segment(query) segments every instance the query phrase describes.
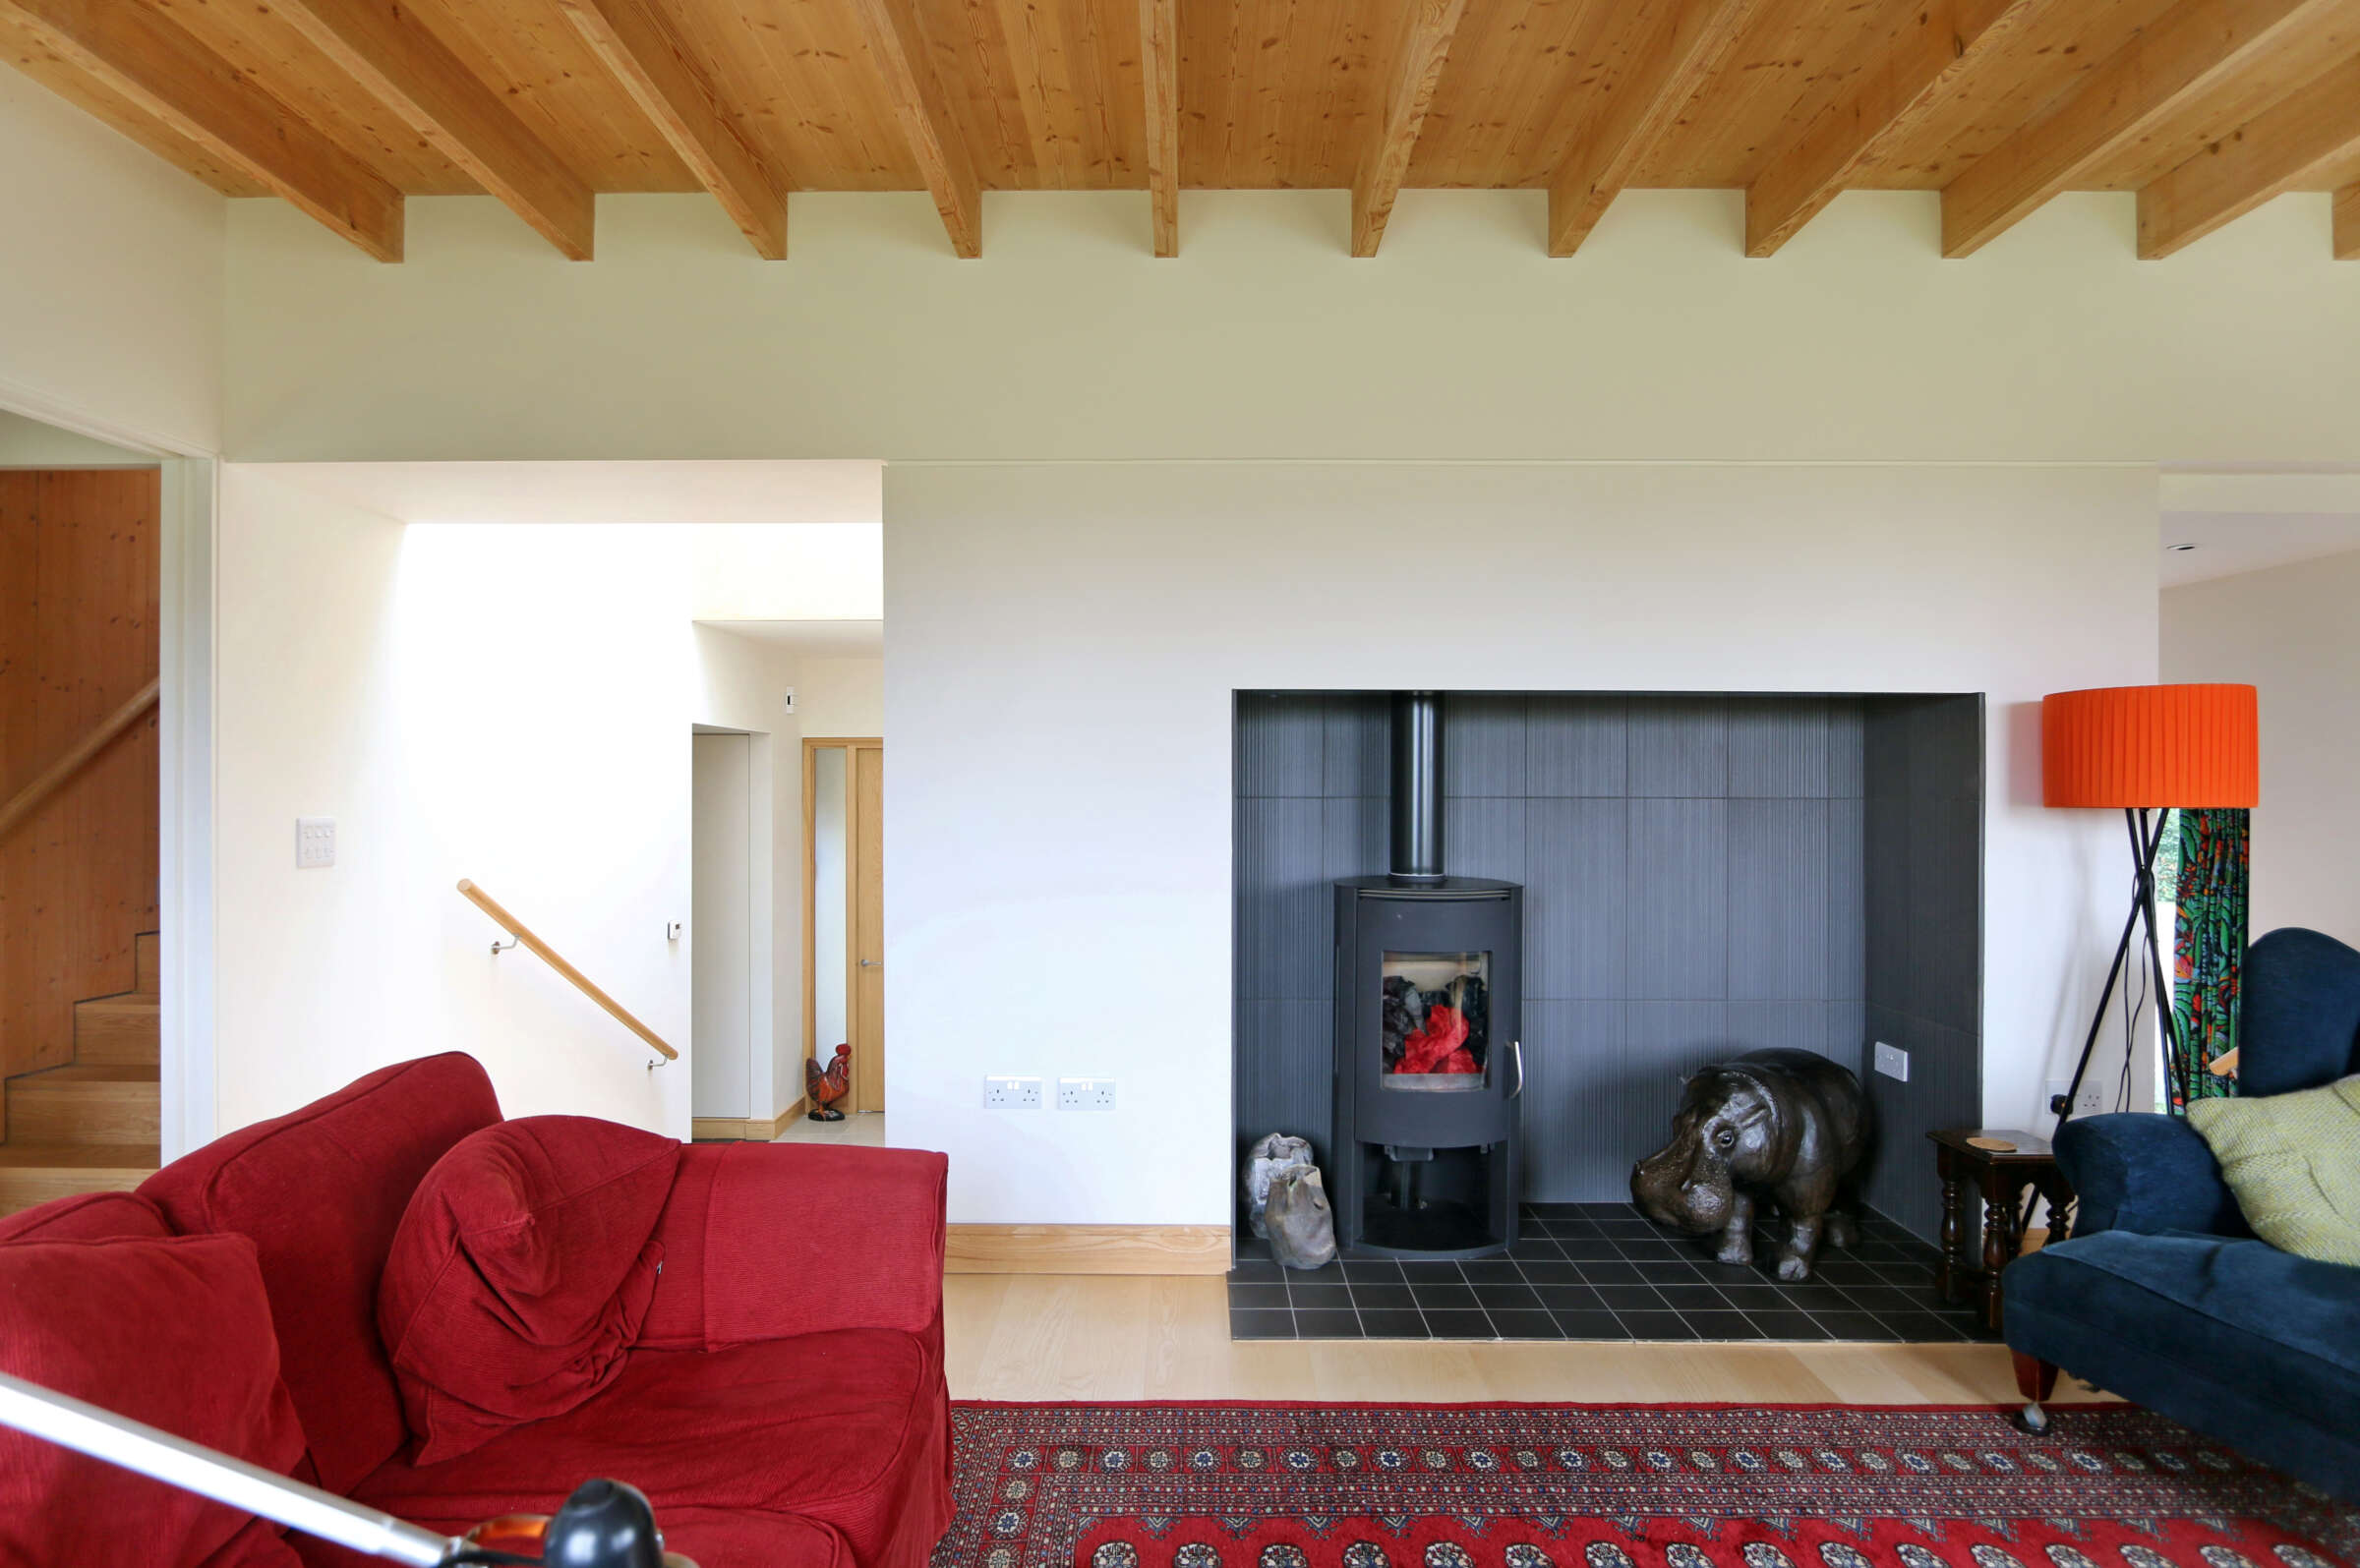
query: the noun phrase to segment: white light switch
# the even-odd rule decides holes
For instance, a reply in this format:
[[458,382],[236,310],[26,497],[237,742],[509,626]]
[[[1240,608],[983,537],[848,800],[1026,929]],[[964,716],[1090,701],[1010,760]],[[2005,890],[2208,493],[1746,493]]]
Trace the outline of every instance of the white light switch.
[[1874,1067],[1876,1072],[1904,1082],[1909,1080],[1909,1056],[1908,1051],[1877,1041],[1874,1045]]
[[331,868],[335,864],[336,831],[335,819],[326,817],[302,817],[297,822],[297,864],[299,869]]

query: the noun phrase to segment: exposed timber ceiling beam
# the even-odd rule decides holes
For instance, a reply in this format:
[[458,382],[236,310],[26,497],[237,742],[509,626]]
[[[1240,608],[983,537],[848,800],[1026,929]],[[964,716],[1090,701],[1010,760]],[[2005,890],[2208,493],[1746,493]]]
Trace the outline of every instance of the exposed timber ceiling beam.
[[2059,102],[1966,167],[1942,193],[1943,255],[1958,259],[1972,254],[2058,194],[2086,181],[2098,169],[2155,135],[2219,86],[2250,70],[2297,57],[2315,40],[2314,28],[2341,7],[2343,0],[2183,0],[2088,74]]
[[588,186],[517,120],[501,98],[397,0],[275,0],[272,9],[452,162],[506,204],[570,260],[589,260],[593,249],[594,198]]
[[1746,255],[1759,258],[1773,255],[1887,147],[1925,122],[2010,35],[2051,0],[1939,0],[1913,11],[1841,98],[1812,120],[1796,140],[1768,164],[1748,189],[1746,201]]
[[2338,260],[2360,261],[2360,182],[2336,191],[2333,199],[2332,217],[2333,253]]
[[1363,151],[1352,188],[1351,254],[1358,258],[1375,257],[1408,168],[1466,0],[1414,0],[1374,143]]
[[226,165],[275,193],[380,261],[400,261],[403,247],[403,198],[389,183],[336,145],[172,22],[124,0],[0,0],[0,13],[16,21],[76,69]]
[[910,0],[854,0],[854,8],[904,135],[946,227],[956,255],[972,260],[981,255],[980,192],[971,153],[959,136]]
[[1758,8],[1757,0],[1674,0],[1646,50],[1613,91],[1601,95],[1604,102],[1551,184],[1549,197],[1548,249],[1552,257],[1571,257],[1683,107],[1713,72]]
[[660,0],[559,0],[575,27],[675,151],[719,202],[763,259],[783,260],[787,253],[787,182],[742,137],[737,121],[703,65],[690,53]]
[[2278,195],[2360,159],[2360,54],[2330,70],[2138,192],[2138,255],[2148,261],[2166,257]]
[[1147,141],[1147,169],[1150,202],[1154,255],[1162,259],[1178,256],[1178,202],[1180,155],[1178,0],[1139,0]]

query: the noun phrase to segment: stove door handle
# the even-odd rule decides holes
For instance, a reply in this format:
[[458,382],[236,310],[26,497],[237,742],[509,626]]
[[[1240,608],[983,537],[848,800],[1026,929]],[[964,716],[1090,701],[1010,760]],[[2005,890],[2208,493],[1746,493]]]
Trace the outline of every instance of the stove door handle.
[[1515,1070],[1515,1082],[1506,1097],[1511,1100],[1520,1096],[1524,1089],[1526,1080],[1520,1039],[1511,1042],[1511,1057]]

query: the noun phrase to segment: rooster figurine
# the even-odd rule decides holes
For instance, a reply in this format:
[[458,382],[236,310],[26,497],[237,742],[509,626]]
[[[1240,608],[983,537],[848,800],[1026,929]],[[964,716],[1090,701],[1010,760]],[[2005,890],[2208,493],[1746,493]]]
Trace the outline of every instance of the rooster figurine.
[[845,1120],[845,1113],[833,1107],[849,1092],[851,1052],[850,1044],[839,1044],[828,1067],[823,1071],[816,1060],[807,1058],[805,1062],[807,1091],[812,1107],[808,1114],[810,1121],[839,1122]]

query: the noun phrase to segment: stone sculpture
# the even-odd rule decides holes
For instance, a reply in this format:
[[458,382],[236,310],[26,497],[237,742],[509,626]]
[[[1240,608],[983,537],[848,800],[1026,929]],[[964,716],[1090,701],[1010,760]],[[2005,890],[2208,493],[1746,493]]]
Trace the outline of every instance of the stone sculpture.
[[1847,1249],[1856,1242],[1852,1182],[1867,1146],[1868,1107],[1859,1081],[1851,1071],[1812,1053],[1792,1049],[1755,1050],[1690,1075],[1667,1146],[1636,1164],[1629,1185],[1635,1204],[1652,1219],[1693,1234],[1721,1233],[1720,1262],[1750,1264],[1757,1203],[1765,1200],[1786,1218],[1789,1233],[1779,1246],[1777,1275],[1785,1281],[1808,1280],[1820,1242]]

